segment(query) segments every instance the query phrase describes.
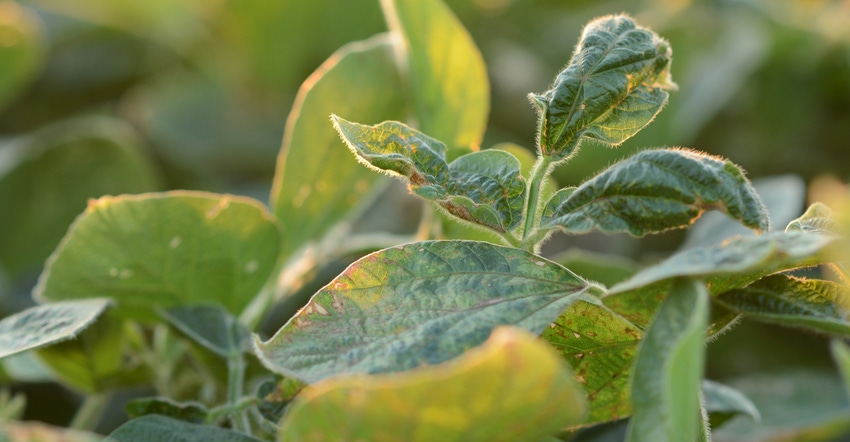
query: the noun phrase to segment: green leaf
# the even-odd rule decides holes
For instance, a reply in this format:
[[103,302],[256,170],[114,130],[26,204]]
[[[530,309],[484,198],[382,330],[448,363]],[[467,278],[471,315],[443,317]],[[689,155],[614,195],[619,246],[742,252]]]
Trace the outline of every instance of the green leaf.
[[700,430],[700,391],[705,353],[705,333],[708,317],[708,294],[703,284],[695,280],[681,278],[676,280],[653,319],[639,348],[631,378],[633,413],[628,430],[627,441],[685,441],[696,440]]
[[108,436],[104,442],[189,442],[204,441],[227,442],[260,442],[259,440],[245,434],[213,426],[190,423],[159,415],[150,415],[134,419],[122,425]]
[[521,440],[536,441],[565,427],[579,423],[584,415],[583,393],[562,361],[550,348],[526,331],[506,327],[495,329],[488,341],[453,360],[437,365],[421,367],[406,372],[366,376],[356,375],[328,379],[307,388],[295,400],[280,425],[279,441],[329,441],[334,440],[405,441],[459,441]]
[[90,299],[61,302],[36,306],[0,320],[0,359],[29,350],[35,349],[73,338],[92,323],[106,308],[111,302],[107,299]]
[[809,279],[802,279],[780,274],[765,277],[746,287],[734,289],[717,295],[714,300],[727,308],[737,311],[755,320],[789,326],[798,327],[821,332],[850,336],[850,287],[829,281]]
[[197,343],[225,358],[233,356],[245,351],[249,351],[251,347],[250,332],[231,314],[218,305],[175,306],[160,312],[162,317],[179,331]]
[[77,215],[86,208],[86,200],[108,194],[135,193],[157,190],[159,181],[153,165],[144,153],[141,141],[136,133],[126,124],[117,120],[104,118],[84,118],[60,123],[34,132],[13,142],[8,147],[0,148],[3,166],[0,170],[0,213],[4,214],[0,219],[0,264],[13,275],[29,271],[38,271],[55,248]]
[[646,324],[665,293],[668,291],[673,279],[680,276],[691,276],[706,280],[710,293],[714,295],[751,284],[765,276],[778,272],[821,264],[831,260],[837,241],[835,237],[802,232],[771,232],[760,236],[750,237],[737,237],[718,245],[695,248],[677,253],[658,264],[642,270],[629,279],[610,288],[609,293],[603,300],[604,304],[638,325]]
[[389,121],[373,126],[368,126],[350,122],[333,116],[334,125],[354,154],[368,167],[407,178],[410,191],[425,199],[435,202],[449,213],[462,220],[488,227],[500,233],[505,233],[517,227],[522,220],[522,212],[525,196],[525,181],[521,174],[519,161],[510,153],[498,150],[485,150],[461,156],[450,164],[446,162],[446,148],[445,144],[399,122]]
[[568,66],[559,73],[552,88],[541,95],[531,95],[532,102],[540,109],[538,136],[540,153],[557,161],[569,157],[578,147],[583,137],[593,138],[608,144],[616,145],[635,134],[653,119],[667,101],[668,90],[676,87],[668,78],[672,53],[668,43],[649,30],[637,27],[631,18],[622,15],[601,17],[586,26]]
[[421,130],[447,142],[450,149],[462,147],[476,147],[481,142],[486,126],[490,104],[490,91],[486,67],[482,56],[468,32],[441,0],[382,0],[381,4],[391,32],[397,36],[402,68],[406,75],[416,119]]
[[631,414],[629,383],[629,371],[636,351],[637,345],[643,334],[642,330],[604,306],[599,300],[590,296],[582,296],[575,302],[544,330],[542,337],[557,349],[571,366],[578,382],[584,387],[591,412],[583,424],[591,425],[623,418]]
[[238,314],[250,303],[264,285],[277,261],[280,241],[278,226],[273,217],[257,202],[247,198],[198,192],[178,191],[162,193],[100,198],[91,202],[85,212],[74,222],[65,238],[49,260],[33,294],[39,299],[53,300],[110,297],[117,301],[115,312],[124,317],[147,321],[158,320],[154,309],[213,302],[221,304],[232,314]]
[[719,210],[749,227],[763,231],[769,230],[769,219],[759,197],[739,168],[728,160],[678,148],[643,151],[609,168],[577,188],[558,191],[546,204],[540,224],[543,229],[559,228],[568,233],[581,233],[596,229],[607,233],[624,232],[637,236],[688,226],[706,210]]
[[740,415],[747,416],[755,422],[760,421],[761,417],[758,410],[751,400],[738,390],[718,382],[704,379],[701,384],[703,396],[703,401],[710,418],[711,424],[711,428],[715,429],[720,427],[723,423],[736,416]]
[[539,334],[582,293],[592,289],[591,285],[563,267],[521,250],[472,241],[428,241],[386,249],[361,258],[314,296],[309,303],[267,342],[257,342],[258,356],[270,370],[309,382],[344,373],[375,373],[407,370],[425,364],[435,364],[448,360],[485,341],[493,328],[502,325],[514,325]]
[[103,436],[91,432],[53,426],[38,421],[18,422],[6,422],[0,430],[0,441],[9,442],[103,442]]
[[345,218],[369,190],[377,178],[352,161],[349,153],[339,145],[339,137],[327,122],[330,113],[354,114],[363,121],[380,121],[404,117],[400,82],[392,51],[392,44],[386,34],[372,39],[344,46],[326,61],[301,87],[286,125],[282,147],[278,159],[270,200],[271,208],[283,225],[284,244],[283,255],[288,257],[307,242],[321,238],[330,228]]
[[832,215],[832,211],[829,207],[822,203],[816,202],[809,207],[804,214],[789,223],[785,231],[802,231],[818,233],[830,233],[835,234],[841,232],[837,224]]
[[275,424],[279,423],[291,401],[305,386],[305,384],[293,378],[287,378],[275,377],[277,378],[261,383],[257,390],[256,395],[258,400],[257,405],[257,409],[264,419]]
[[4,72],[0,77],[0,110],[24,92],[29,83],[35,80],[46,59],[47,48],[46,33],[43,25],[37,13],[17,2],[3,0],[0,4],[0,35],[2,39],[0,43],[0,72]]
[[125,407],[126,414],[132,419],[138,418],[142,416],[155,414],[165,416],[187,422],[196,423],[204,423],[209,413],[206,407],[199,403],[193,402],[180,403],[168,398],[160,397],[150,397],[131,400]]

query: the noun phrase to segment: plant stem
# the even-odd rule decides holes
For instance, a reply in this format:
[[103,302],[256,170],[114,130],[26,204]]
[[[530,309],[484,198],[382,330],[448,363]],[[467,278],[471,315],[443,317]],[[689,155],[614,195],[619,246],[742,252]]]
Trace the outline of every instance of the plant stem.
[[94,430],[102,415],[109,401],[110,395],[106,393],[98,393],[87,395],[80,407],[75,414],[68,428],[82,430]]
[[529,242],[528,240],[532,235],[538,222],[537,215],[539,211],[540,201],[540,195],[543,184],[550,171],[552,165],[552,161],[550,157],[544,155],[539,157],[532,171],[529,185],[525,210],[525,223],[522,236],[522,248],[530,252],[533,251],[535,244]]
[[250,434],[250,425],[247,416],[239,406],[239,403],[242,397],[245,371],[246,364],[243,355],[240,353],[228,357],[227,361],[228,365],[228,406],[230,409],[230,419],[234,429],[243,433]]

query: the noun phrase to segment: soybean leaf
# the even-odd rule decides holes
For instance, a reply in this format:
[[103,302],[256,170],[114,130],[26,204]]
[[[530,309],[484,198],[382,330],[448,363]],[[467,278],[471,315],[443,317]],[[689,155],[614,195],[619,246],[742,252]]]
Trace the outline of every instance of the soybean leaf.
[[563,267],[521,250],[472,241],[427,241],[386,249],[361,258],[319,292],[268,341],[256,343],[258,356],[270,370],[311,383],[327,377],[344,373],[377,373],[407,370],[425,364],[435,364],[448,360],[485,341],[493,328],[502,325],[513,325],[539,334],[582,293],[592,289],[591,285]]
[[305,386],[305,384],[293,378],[285,378],[277,376],[274,379],[263,382],[257,389],[256,396],[258,400],[257,405],[257,409],[264,419],[275,424],[279,423],[287,407],[293,399]]
[[18,2],[1,2],[0,7],[0,35],[3,35],[3,42],[0,46],[0,70],[3,74],[0,78],[0,108],[4,107],[24,91],[29,83],[36,79],[38,73],[45,61],[47,52],[46,35],[43,24],[36,13]]
[[85,118],[59,123],[13,141],[10,146],[0,149],[0,211],[0,244],[0,264],[13,275],[28,271],[39,270],[48,256],[55,249],[75,217],[86,207],[86,200],[107,194],[138,193],[158,190],[158,178],[152,163],[143,153],[143,147],[137,134],[126,124],[117,120],[104,118]]
[[19,353],[73,338],[92,323],[106,308],[111,302],[107,299],[89,299],[54,303],[36,306],[0,320],[0,359]]
[[223,357],[230,357],[251,349],[250,338],[250,332],[231,314],[218,305],[195,305],[193,306],[178,306],[163,310],[159,313],[166,321],[195,342]]
[[186,422],[161,415],[148,415],[130,421],[122,425],[108,436],[104,442],[148,442],[152,441],[165,442],[186,442],[205,441],[228,442],[260,442],[259,440],[245,434],[217,427]]
[[49,260],[34,291],[36,298],[51,300],[110,297],[117,301],[115,312],[124,317],[147,321],[157,320],[154,309],[182,305],[217,302],[236,315],[250,303],[264,285],[276,263],[280,240],[277,222],[258,202],[247,198],[198,192],[176,191],[161,193],[101,198],[90,202],[85,212],[74,222],[65,238]]
[[160,397],[150,397],[146,398],[135,399],[127,403],[125,410],[130,418],[134,419],[142,416],[155,414],[169,417],[187,422],[196,423],[203,423],[207,418],[209,412],[202,404],[195,402],[180,403],[168,398]]
[[837,224],[833,218],[831,209],[823,203],[816,202],[809,207],[804,214],[790,222],[786,228],[787,231],[803,231],[819,233],[828,233],[837,234],[840,230]]
[[441,0],[383,0],[381,4],[391,32],[397,36],[402,56],[403,70],[408,76],[408,83],[415,116],[421,130],[447,143],[450,149],[476,147],[481,141],[486,126],[490,103],[490,91],[486,67],[482,56],[468,32]]
[[505,233],[520,225],[525,196],[525,181],[521,174],[519,161],[510,153],[498,150],[488,150],[475,152],[459,157],[450,164],[446,162],[446,148],[445,144],[399,122],[389,121],[373,126],[368,126],[350,122],[334,116],[334,125],[350,149],[368,167],[407,178],[410,191],[427,200],[434,201],[449,213],[462,220],[488,227],[500,233]]
[[558,355],[528,332],[508,327],[500,327],[481,345],[448,362],[437,365],[421,367],[406,372],[366,376],[358,375],[327,379],[305,389],[295,400],[280,425],[279,441],[367,440],[372,441],[508,441],[521,440],[536,441],[565,427],[579,423],[585,413],[583,393]]
[[348,215],[372,186],[377,177],[355,164],[345,150],[340,148],[337,134],[328,124],[328,117],[333,112],[357,115],[364,121],[379,121],[404,117],[400,82],[392,51],[392,45],[387,35],[381,35],[369,40],[344,46],[325,62],[301,87],[286,125],[282,147],[278,159],[270,200],[271,208],[283,225],[284,246],[283,255],[288,256],[308,241],[321,238],[329,229]]
[[569,63],[558,75],[552,88],[540,95],[532,95],[531,100],[540,110],[538,136],[540,153],[557,161],[569,157],[578,147],[583,137],[593,138],[608,144],[617,145],[632,136],[650,122],[666,103],[668,96],[667,90],[676,88],[671,81],[669,72],[672,53],[667,42],[651,31],[638,27],[630,17],[620,15],[603,17],[589,23],[585,28]]
[[760,421],[761,417],[758,410],[751,400],[738,390],[718,382],[704,379],[701,384],[703,396],[703,401],[710,418],[712,429],[716,429],[733,417],[740,415],[747,416],[755,422]]
[[569,233],[579,233],[597,229],[606,233],[625,232],[638,236],[688,226],[706,210],[720,210],[748,227],[764,231],[770,230],[768,216],[757,194],[739,168],[728,160],[678,148],[643,151],[611,167],[574,189],[564,189],[555,194],[546,204],[540,224],[543,229],[559,228]]
[[846,393],[850,396],[850,348],[848,348],[847,344],[837,339],[836,339],[831,342],[831,351],[838,367],[838,370],[843,380]]
[[637,345],[643,334],[642,330],[606,307],[596,298],[589,296],[582,296],[544,330],[542,337],[557,349],[572,368],[577,380],[584,388],[590,409],[590,414],[583,424],[591,425],[623,418],[631,414],[629,383],[629,371],[636,351]]
[[693,279],[679,278],[674,283],[653,319],[639,347],[631,378],[633,411],[628,430],[627,441],[685,441],[696,440],[700,430],[700,383],[704,369],[705,347],[705,333],[708,317],[708,293],[702,283]]
[[760,236],[734,238],[718,245],[690,249],[675,254],[655,266],[648,267],[627,280],[611,287],[607,296],[602,299],[605,305],[639,325],[648,323],[650,316],[671,285],[672,279],[681,276],[702,277],[713,295],[748,285],[763,277],[774,273],[821,264],[832,259],[832,252],[838,240],[834,237],[802,232],[771,232]]
[[52,442],[56,441],[67,442],[103,442],[103,436],[91,432],[53,426],[40,422],[34,421],[20,422],[12,421],[10,422],[5,422],[0,430],[0,439],[4,442]]
[[715,297],[716,302],[756,320],[788,326],[799,327],[821,332],[850,336],[850,287],[829,281],[809,279],[802,279],[780,274],[765,277],[746,287],[734,289],[720,294]]

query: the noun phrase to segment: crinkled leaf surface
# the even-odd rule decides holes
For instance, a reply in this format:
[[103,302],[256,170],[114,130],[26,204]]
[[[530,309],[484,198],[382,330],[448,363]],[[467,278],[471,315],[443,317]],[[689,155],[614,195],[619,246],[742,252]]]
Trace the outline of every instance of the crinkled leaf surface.
[[328,379],[307,388],[295,400],[281,423],[279,441],[299,441],[366,440],[378,442],[400,441],[536,441],[565,427],[579,423],[585,414],[583,392],[559,356],[531,333],[513,328],[504,327],[495,329],[488,341],[453,360],[400,373],[346,376]]
[[251,348],[250,333],[245,326],[238,321],[232,314],[217,305],[194,305],[173,307],[160,312],[161,316],[169,323],[181,332],[197,343],[223,357],[228,357],[236,355]]
[[196,424],[158,415],[148,415],[130,421],[124,424],[109,435],[104,442],[189,442],[204,441],[227,442],[260,442],[259,440],[242,433],[207,425]]
[[822,203],[816,202],[809,207],[804,214],[790,222],[785,230],[790,231],[803,231],[819,233],[839,233],[839,229],[832,215],[832,211],[829,207]]
[[202,423],[207,419],[208,411],[206,407],[199,403],[193,402],[180,403],[168,398],[162,397],[149,397],[131,400],[125,407],[126,414],[132,419],[147,415],[161,415],[187,422],[196,423]]
[[45,60],[47,45],[44,27],[38,15],[33,11],[17,2],[3,0],[0,4],[0,34],[2,38],[0,45],[0,72],[4,72],[0,79],[0,109],[12,100],[25,91],[27,84],[36,79],[37,75]]
[[182,305],[216,302],[237,315],[255,297],[267,280],[278,257],[280,235],[277,223],[260,203],[247,198],[198,192],[176,191],[132,196],[106,197],[91,201],[87,209],[74,223],[58,248],[50,258],[34,292],[39,299],[56,300],[101,297],[111,297],[117,301],[115,312],[127,318],[150,321],[158,319],[153,309]]
[[708,317],[708,294],[702,282],[681,277],[674,283],[651,323],[639,347],[631,380],[633,413],[629,424],[627,441],[671,442],[696,440],[702,424],[700,417],[700,385],[704,368],[705,348],[705,333]]
[[546,204],[540,224],[543,229],[559,228],[569,233],[579,233],[597,229],[606,233],[627,232],[635,236],[688,226],[706,210],[719,210],[751,228],[765,231],[769,230],[769,219],[759,197],[739,168],[728,160],[678,148],[643,151],[609,168],[576,188],[559,191]]
[[609,294],[602,300],[607,306],[637,324],[646,324],[658,304],[669,289],[672,279],[681,276],[699,277],[706,281],[710,292],[714,295],[736,288],[746,286],[763,277],[778,272],[821,264],[830,260],[837,241],[835,237],[802,232],[771,232],[760,236],[735,238],[715,246],[694,248],[675,254],[658,264],[642,270],[629,279],[610,288]]
[[[420,129],[447,143],[450,149],[461,147],[477,147],[483,137],[490,106],[490,95],[489,82],[483,57],[468,32],[441,0],[382,0],[381,4],[391,32],[399,37],[400,61],[404,67],[416,118]],[[358,113],[345,113],[345,115],[356,115],[363,121]]]
[[740,312],[753,319],[789,326],[805,328],[816,331],[850,336],[850,287],[835,282],[811,279],[802,279],[780,274],[765,277],[746,287],[730,290],[716,296],[715,301],[730,309]]
[[267,367],[273,371],[309,382],[344,373],[375,373],[407,370],[425,364],[435,364],[448,360],[485,341],[495,326],[514,325],[538,334],[553,321],[582,293],[591,287],[588,283],[561,266],[521,250],[472,241],[427,241],[386,249],[361,258],[315,295],[307,305],[268,341],[257,343],[258,355]]
[[270,200],[273,211],[283,224],[284,246],[283,254],[288,256],[308,241],[320,239],[333,225],[345,218],[371,188],[377,177],[352,161],[349,153],[340,146],[339,139],[333,128],[328,124],[328,118],[333,112],[357,116],[363,121],[377,122],[389,119],[401,119],[404,115],[400,82],[392,50],[392,45],[387,35],[381,35],[367,41],[349,44],[335,53],[302,85],[286,125],[282,147],[279,156]]
[[110,302],[108,299],[88,299],[53,303],[36,306],[0,320],[0,358],[74,338],[76,334],[84,329],[101,314]]
[[567,67],[559,73],[552,88],[540,95],[531,95],[532,102],[540,109],[539,141],[541,153],[556,160],[566,158],[576,150],[582,138],[586,136],[615,146],[635,134],[653,119],[667,101],[669,89],[676,87],[669,79],[669,70],[672,53],[668,43],[649,30],[638,27],[630,17],[620,15],[603,17],[593,21],[585,27],[575,51]]
[[557,349],[572,368],[578,382],[584,388],[590,409],[590,414],[583,424],[591,425],[627,417],[631,412],[629,385],[629,371],[636,351],[637,345],[643,334],[642,330],[606,307],[596,298],[589,296],[583,296],[565,311],[543,332],[542,337]]
[[747,416],[755,422],[760,421],[761,417],[758,410],[751,400],[738,390],[724,384],[710,380],[704,379],[701,384],[702,393],[706,411],[709,413],[712,428],[718,428],[728,420],[736,416],[741,415]]
[[502,233],[511,230],[520,224],[525,196],[525,181],[521,174],[519,161],[510,153],[499,150],[488,150],[471,153],[460,157],[449,164],[446,160],[447,149],[445,144],[399,122],[389,121],[373,126],[362,125],[344,120],[335,116],[333,120],[336,128],[354,154],[367,166],[407,178],[410,190],[419,196],[435,202],[451,214],[463,220],[485,226]]

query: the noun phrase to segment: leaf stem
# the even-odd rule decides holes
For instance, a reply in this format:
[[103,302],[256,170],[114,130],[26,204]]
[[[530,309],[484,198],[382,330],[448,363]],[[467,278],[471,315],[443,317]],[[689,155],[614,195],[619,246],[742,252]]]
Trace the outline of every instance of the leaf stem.
[[234,429],[243,433],[250,434],[250,425],[247,415],[240,409],[239,404],[242,397],[246,364],[243,356],[241,352],[227,357],[228,371],[228,392],[227,396],[228,406],[231,412],[231,423]]
[[534,167],[530,178],[524,214],[525,220],[522,237],[522,248],[532,253],[536,245],[533,241],[529,241],[539,221],[537,217],[540,206],[540,195],[543,184],[551,169],[552,165],[552,158],[541,154]]
[[105,392],[87,395],[80,407],[76,412],[68,428],[80,430],[94,430],[109,402],[110,395]]

